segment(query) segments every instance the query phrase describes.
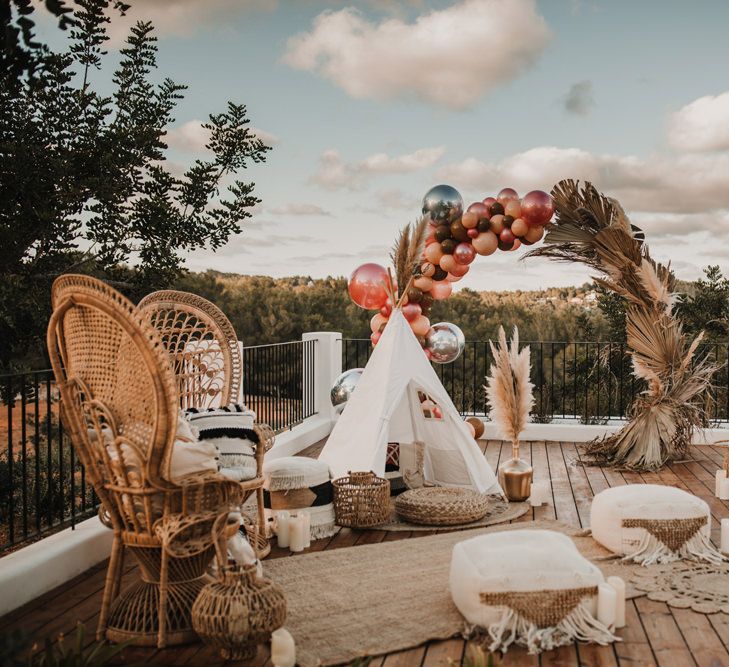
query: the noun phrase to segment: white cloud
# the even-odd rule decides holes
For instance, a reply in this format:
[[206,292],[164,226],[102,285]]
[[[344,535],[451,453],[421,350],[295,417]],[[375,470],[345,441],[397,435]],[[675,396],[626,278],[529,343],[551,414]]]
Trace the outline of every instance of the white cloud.
[[[183,152],[192,153],[202,152],[209,141],[211,132],[203,127],[203,121],[197,119],[193,119],[178,127],[168,130],[164,139],[170,148]],[[279,143],[278,136],[249,125],[250,131],[267,145],[271,146]]]
[[709,151],[729,149],[729,91],[716,96],[709,95],[697,99],[682,108],[670,117],[668,127],[668,142],[674,149],[685,151]]
[[271,213],[276,215],[293,216],[331,216],[332,214],[316,204],[298,203],[288,203],[271,209]]
[[[580,149],[546,146],[534,148],[509,157],[498,163],[487,163],[472,157],[460,163],[445,166],[437,172],[437,177],[459,188],[471,188],[484,195],[491,194],[506,186],[514,187],[521,192],[537,188],[548,190],[558,181],[564,178],[588,180],[607,193],[618,198],[628,211],[674,214],[707,213],[729,207],[729,154],[700,154],[673,156],[653,155],[647,157],[621,156],[605,154],[595,155]],[[702,228],[706,228],[710,223],[708,219],[694,221]]]
[[563,98],[562,102],[565,110],[571,114],[586,116],[595,105],[592,81],[586,80],[573,84]]
[[378,23],[367,20],[363,14],[352,8],[324,12],[316,18],[311,30],[291,37],[283,60],[293,68],[317,73],[332,81],[352,97],[382,99],[413,96],[433,104],[453,109],[465,109],[498,86],[512,80],[538,59],[551,36],[545,21],[538,13],[533,0],[464,0],[444,9],[423,14],[410,23],[393,16]]
[[365,180],[377,174],[395,174],[415,172],[431,166],[437,162],[445,153],[445,147],[422,148],[410,153],[392,157],[385,153],[374,154],[359,162],[349,163],[343,161],[338,151],[334,149],[327,150],[320,156],[318,169],[309,181],[328,190],[336,190],[344,187],[355,189],[362,186]]

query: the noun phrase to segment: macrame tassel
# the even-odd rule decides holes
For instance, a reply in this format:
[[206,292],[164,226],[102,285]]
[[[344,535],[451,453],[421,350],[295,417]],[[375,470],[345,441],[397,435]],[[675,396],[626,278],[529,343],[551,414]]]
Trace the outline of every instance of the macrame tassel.
[[721,563],[727,560],[712,544],[703,530],[699,530],[676,551],[672,550],[648,531],[644,529],[644,536],[634,552],[626,555],[622,560],[629,560],[647,566],[655,564],[668,564],[680,560],[695,560],[713,563]]
[[511,608],[506,607],[500,621],[489,626],[487,631],[490,642],[488,649],[492,652],[499,651],[506,652],[512,643],[526,646],[529,654],[535,654],[578,641],[590,642],[602,645],[621,640],[605,626],[593,617],[589,609],[588,602],[583,601],[555,626],[541,627],[527,620]]

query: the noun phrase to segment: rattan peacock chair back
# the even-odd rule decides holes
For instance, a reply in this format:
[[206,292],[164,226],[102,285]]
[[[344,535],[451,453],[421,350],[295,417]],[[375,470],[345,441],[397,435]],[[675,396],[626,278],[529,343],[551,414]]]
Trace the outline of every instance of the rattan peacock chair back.
[[185,409],[223,406],[239,400],[242,374],[242,358],[235,330],[225,314],[211,302],[195,294],[172,290],[164,290],[151,293],[142,299],[138,305],[140,311],[158,331],[163,343],[171,357],[173,369],[177,380],[181,407]]
[[[86,276],[68,274],[56,279],[52,291],[53,312],[48,326],[47,341],[52,366],[60,392],[62,418],[75,448],[115,533],[99,622],[98,637],[161,646],[195,639],[189,612],[196,596],[205,583],[205,571],[217,550],[222,559],[220,538],[230,507],[241,501],[239,486],[212,473],[193,474],[183,480],[171,481],[168,471],[176,434],[179,409],[177,386],[169,356],[158,332],[130,301],[102,281]],[[129,549],[139,563],[142,580],[120,594],[123,553]]]

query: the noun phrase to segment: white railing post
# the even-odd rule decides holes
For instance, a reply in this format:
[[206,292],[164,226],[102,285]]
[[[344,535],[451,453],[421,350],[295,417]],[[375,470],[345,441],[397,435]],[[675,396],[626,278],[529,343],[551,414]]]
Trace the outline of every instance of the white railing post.
[[313,408],[317,415],[334,420],[335,415],[334,409],[331,404],[330,393],[333,382],[342,373],[342,334],[338,332],[309,332],[302,335],[302,341],[314,341],[314,372],[313,383],[314,387]]

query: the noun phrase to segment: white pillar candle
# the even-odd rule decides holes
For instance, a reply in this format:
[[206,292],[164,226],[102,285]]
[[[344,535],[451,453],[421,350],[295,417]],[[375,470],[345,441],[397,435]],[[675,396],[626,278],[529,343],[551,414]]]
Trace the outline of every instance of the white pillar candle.
[[607,578],[607,583],[615,589],[616,593],[616,609],[615,628],[621,628],[626,626],[626,586],[625,582],[621,577],[615,576],[611,576]]
[[615,589],[609,583],[601,583],[598,587],[598,597],[597,620],[609,629],[614,629],[616,620],[617,594]]
[[718,498],[721,494],[721,489],[722,483],[726,478],[726,469],[720,469],[716,471],[715,478],[715,496]]
[[540,506],[548,502],[549,490],[548,482],[543,481],[532,482],[531,488],[531,492],[529,500],[532,507]]
[[729,555],[729,518],[721,519],[721,528],[720,549],[723,554]]
[[290,541],[290,516],[288,511],[282,509],[276,516],[276,530],[278,542],[278,545],[283,548],[288,548]]
[[719,495],[718,494],[719,499],[724,500],[729,500],[729,479],[723,479],[720,484]]
[[289,522],[289,547],[292,552],[300,552],[304,550],[305,541],[304,534],[304,517],[301,515],[292,515]]
[[304,534],[304,547],[308,549],[311,545],[311,514],[307,511],[303,511],[299,514],[303,517],[304,524],[303,528]]
[[296,661],[295,643],[291,634],[284,628],[280,628],[271,633],[271,661],[275,667],[295,667]]

